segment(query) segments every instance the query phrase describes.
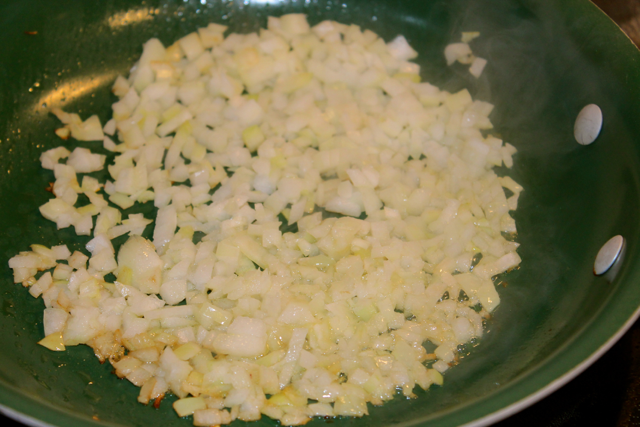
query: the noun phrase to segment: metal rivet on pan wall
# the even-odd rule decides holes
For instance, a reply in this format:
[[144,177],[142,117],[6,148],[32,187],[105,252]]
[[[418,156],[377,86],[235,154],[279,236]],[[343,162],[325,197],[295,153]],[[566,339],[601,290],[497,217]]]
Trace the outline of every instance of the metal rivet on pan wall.
[[594,142],[601,130],[603,121],[603,117],[601,109],[596,104],[589,104],[582,109],[578,115],[574,127],[574,136],[577,142],[582,145],[588,145]]
[[623,237],[619,235],[617,235],[608,240],[600,249],[596,257],[594,264],[594,274],[598,275],[602,275],[608,272],[620,257],[625,245],[625,241]]

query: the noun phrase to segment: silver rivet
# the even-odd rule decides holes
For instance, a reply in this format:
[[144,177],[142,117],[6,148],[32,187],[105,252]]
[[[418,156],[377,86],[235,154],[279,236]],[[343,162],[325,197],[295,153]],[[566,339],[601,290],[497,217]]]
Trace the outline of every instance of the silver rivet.
[[589,104],[582,109],[578,115],[574,127],[574,135],[577,142],[582,145],[588,145],[594,142],[601,130],[603,121],[603,117],[601,109],[596,104]]
[[618,259],[623,249],[625,243],[624,238],[620,235],[618,235],[613,237],[602,246],[597,255],[594,264],[594,273],[597,275],[602,275],[610,269]]

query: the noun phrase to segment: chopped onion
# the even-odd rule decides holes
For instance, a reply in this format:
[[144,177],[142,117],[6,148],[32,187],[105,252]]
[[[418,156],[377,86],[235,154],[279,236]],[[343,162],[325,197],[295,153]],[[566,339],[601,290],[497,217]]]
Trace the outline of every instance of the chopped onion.
[[474,77],[479,78],[483,71],[487,63],[487,60],[479,57],[476,57],[471,64],[469,71]]
[[[43,216],[62,228],[73,226],[78,235],[92,235],[85,252],[34,245],[9,260],[15,280],[45,302],[43,346],[58,352],[77,344],[91,345],[100,361],[109,360],[117,375],[140,387],[138,401],[145,404],[170,392],[178,397],[173,406],[179,416],[193,416],[194,426],[258,420],[264,414],[286,425],[303,425],[315,416],[366,416],[368,402],[377,405],[393,398],[397,390],[412,398],[414,388],[443,384],[443,374],[456,363],[458,348],[483,336],[483,322],[501,302],[492,277],[519,266],[518,243],[506,240],[502,234],[517,232],[512,216],[523,188],[510,178],[496,176],[493,166],[513,166],[514,146],[486,134],[493,105],[474,100],[466,89],[450,94],[420,80],[419,65],[407,61],[418,55],[402,35],[387,44],[372,31],[327,20],[311,28],[303,14],[268,18],[268,31],[223,36],[227,27],[212,23],[166,47],[157,39],[149,39],[128,78],[119,76],[114,83],[113,117],[102,128],[96,115],[83,122],[77,114],[52,111],[66,127],[56,133],[84,141],[100,141],[94,149],[57,147],[40,155],[43,168],[54,170],[53,198],[39,208]],[[470,72],[478,78],[487,61],[474,57],[468,44],[478,33],[463,33],[463,42],[446,47],[446,62],[471,64]],[[151,201],[158,210],[155,219],[122,210]],[[83,175],[103,169],[106,156],[97,152],[102,145],[110,154],[107,182]],[[129,235],[116,252],[111,239]],[[153,221],[152,241],[142,236]],[[425,341],[437,347],[427,355]]]

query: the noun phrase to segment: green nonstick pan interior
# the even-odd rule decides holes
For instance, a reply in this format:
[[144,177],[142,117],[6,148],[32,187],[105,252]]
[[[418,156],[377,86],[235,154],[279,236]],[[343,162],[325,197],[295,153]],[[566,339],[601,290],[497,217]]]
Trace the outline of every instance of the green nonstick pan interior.
[[[581,369],[587,360],[634,319],[640,301],[638,245],[640,99],[640,54],[622,32],[590,2],[582,0],[493,0],[337,1],[261,2],[225,1],[23,0],[0,4],[0,218],[4,226],[0,236],[0,341],[0,404],[49,424],[64,426],[98,425],[159,426],[191,425],[191,421],[177,418],[167,397],[157,409],[137,403],[138,388],[112,374],[110,364],[100,365],[89,347],[79,346],[57,354],[35,344],[42,338],[42,301],[35,300],[19,285],[14,285],[7,260],[33,242],[50,245],[72,242],[75,250],[87,242],[68,229],[55,231],[55,225],[41,217],[37,208],[51,196],[45,189],[53,175],[39,167],[40,152],[59,145],[71,146],[54,135],[58,122],[48,111],[57,106],[85,117],[96,112],[104,124],[115,98],[109,89],[118,74],[126,74],[149,38],[156,37],[167,44],[212,21],[227,24],[232,32],[251,32],[266,24],[267,16],[302,11],[312,24],[328,18],[369,28],[388,40],[402,33],[419,53],[423,79],[452,92],[467,86],[474,97],[497,105],[491,117],[497,134],[518,148],[511,176],[525,188],[516,215],[522,261],[520,268],[501,277],[501,304],[488,324],[488,331],[476,347],[467,349],[461,364],[446,373],[444,386],[418,392],[417,400],[399,397],[381,407],[370,407],[369,418],[331,420],[332,425],[387,426],[392,424],[442,426],[462,425],[485,417],[483,423],[505,416],[524,399],[534,400]],[[472,42],[473,51],[490,62],[479,80],[472,77],[464,66],[446,67],[443,52],[445,45],[459,40],[461,31],[480,31],[482,36]],[[592,274],[593,261],[602,244],[618,233],[626,238],[626,258],[613,283]],[[594,144],[580,147],[573,138],[573,123],[580,109],[591,102],[600,105],[604,115],[603,131]],[[317,418],[307,425],[322,426],[328,422]],[[276,425],[265,417],[255,425]]]

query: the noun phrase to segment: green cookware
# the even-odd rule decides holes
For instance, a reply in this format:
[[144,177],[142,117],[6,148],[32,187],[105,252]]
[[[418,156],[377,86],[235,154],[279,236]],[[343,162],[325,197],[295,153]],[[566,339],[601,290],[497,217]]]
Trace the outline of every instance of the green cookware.
[[[233,32],[251,32],[266,24],[267,16],[295,12],[306,12],[311,23],[332,19],[372,29],[388,40],[402,33],[418,51],[423,79],[452,92],[467,87],[475,97],[496,104],[492,117],[496,133],[519,149],[511,176],[525,187],[516,216],[522,267],[500,278],[502,303],[488,323],[488,332],[475,347],[467,349],[463,362],[445,374],[445,387],[433,387],[412,400],[399,397],[381,407],[371,407],[369,418],[332,420],[333,425],[381,426],[386,425],[452,426],[475,422],[488,425],[543,397],[574,377],[614,343],[637,316],[640,299],[639,227],[640,191],[640,53],[614,24],[587,0],[417,0],[409,1],[323,0],[279,1],[105,0],[4,0],[0,5],[0,190],[2,230],[0,234],[0,403],[6,411],[23,419],[61,426],[189,426],[192,421],[179,419],[171,408],[172,397],[164,400],[158,409],[136,403],[137,388],[112,374],[109,364],[100,365],[90,349],[82,345],[57,354],[35,344],[42,336],[42,301],[31,298],[23,287],[13,284],[6,260],[32,243],[53,245],[72,241],[77,249],[87,242],[68,229],[57,231],[52,223],[41,218],[37,208],[51,196],[45,189],[53,178],[51,172],[39,169],[39,153],[62,143],[53,133],[59,123],[47,110],[58,106],[85,116],[96,112],[105,123],[115,98],[109,89],[118,74],[126,74],[147,39],[157,36],[166,44],[212,21],[227,24]],[[459,39],[461,31],[480,31],[482,36],[472,42],[473,51],[490,62],[479,80],[470,76],[464,66],[445,66],[443,47]],[[626,258],[613,282],[592,274],[593,261],[601,245],[618,233],[626,238]],[[602,132],[594,144],[580,147],[573,138],[573,123],[580,109],[591,102],[600,106],[605,117]],[[325,426],[326,420],[314,420],[308,425]],[[256,425],[276,425],[265,417]]]

